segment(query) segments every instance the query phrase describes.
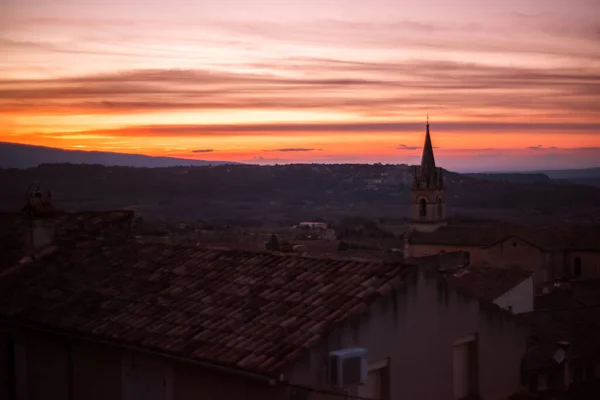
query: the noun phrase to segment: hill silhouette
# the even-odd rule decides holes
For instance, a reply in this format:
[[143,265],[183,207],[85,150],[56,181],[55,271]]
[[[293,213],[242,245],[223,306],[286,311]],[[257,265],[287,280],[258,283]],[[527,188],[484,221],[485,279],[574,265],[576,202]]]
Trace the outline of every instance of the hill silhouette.
[[79,164],[96,164],[108,166],[143,167],[151,167],[198,166],[232,164],[238,163],[226,161],[214,161],[196,160],[166,157],[157,157],[134,154],[92,151],[66,150],[48,147],[27,145],[4,142],[0,142],[0,168],[29,168],[36,167],[42,164],[60,163]]

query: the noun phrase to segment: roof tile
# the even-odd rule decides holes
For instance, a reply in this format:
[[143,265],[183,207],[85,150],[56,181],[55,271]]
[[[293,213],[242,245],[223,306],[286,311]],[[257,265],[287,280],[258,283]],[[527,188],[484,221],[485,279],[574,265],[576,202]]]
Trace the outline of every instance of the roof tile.
[[153,244],[117,243],[105,244],[95,242],[76,249],[62,245],[41,259],[25,263],[5,273],[0,281],[0,314],[43,325],[56,330],[107,339],[129,346],[136,346],[183,357],[243,368],[274,376],[282,366],[298,357],[302,352],[322,338],[334,325],[365,310],[374,297],[369,294],[389,291],[405,267],[376,261],[364,262],[245,251],[196,248],[175,249]]

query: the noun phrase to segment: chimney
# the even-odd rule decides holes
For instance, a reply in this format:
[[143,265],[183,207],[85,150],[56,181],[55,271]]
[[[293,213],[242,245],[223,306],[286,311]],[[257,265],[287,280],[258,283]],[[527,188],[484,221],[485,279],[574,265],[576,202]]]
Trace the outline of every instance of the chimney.
[[560,341],[556,343],[558,348],[555,356],[555,360],[558,361],[562,358],[562,362],[561,362],[564,375],[562,383],[564,389],[568,389],[571,382],[570,369],[570,360],[571,356],[570,351],[571,344],[566,341]]
[[25,240],[25,244],[26,248],[35,251],[40,249],[53,243],[56,235],[56,227],[54,218],[55,210],[51,201],[51,195],[49,189],[45,194],[41,189],[38,183],[37,186],[30,186],[26,199],[26,203],[21,212],[26,215],[29,222],[29,228]]
[[280,247],[279,242],[276,235],[272,233],[270,240],[266,242],[265,243],[265,249],[268,251],[277,251],[275,252],[281,251]]

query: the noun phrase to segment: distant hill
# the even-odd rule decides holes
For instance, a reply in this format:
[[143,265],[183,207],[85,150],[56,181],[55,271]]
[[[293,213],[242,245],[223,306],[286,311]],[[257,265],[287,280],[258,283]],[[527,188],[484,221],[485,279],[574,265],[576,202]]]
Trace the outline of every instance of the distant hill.
[[543,173],[470,173],[462,175],[481,180],[523,183],[551,182],[551,178],[547,175]]
[[557,170],[531,171],[527,173],[533,174],[537,173],[546,175],[552,179],[565,179],[569,180],[574,179],[581,179],[600,178],[600,167],[595,168],[579,169]]
[[[333,221],[354,216],[403,224],[410,213],[410,190],[413,180],[413,168],[407,165],[355,164],[297,164],[262,166],[254,165],[231,165],[190,167],[146,168],[64,164],[45,164],[35,168],[23,169],[0,169],[0,210],[13,211],[21,209],[29,186],[35,182],[52,191],[52,200],[57,208],[65,210],[96,210],[120,208],[132,209],[147,219],[161,219],[182,222],[204,221],[216,226],[228,225],[254,227],[267,226],[291,226],[303,221]],[[449,216],[473,220],[500,220],[533,225],[600,222],[600,188],[554,180],[543,182],[513,182],[506,180],[477,179],[445,170],[446,208]]]
[[600,186],[600,168],[589,168],[587,169],[553,170],[530,171],[522,172],[472,173],[462,175],[482,180],[521,183],[536,183],[543,182],[566,183],[574,183],[583,185]]
[[546,175],[555,182],[574,183],[584,185],[596,186],[600,187],[600,167],[598,168],[577,169],[561,170],[536,171],[531,173],[532,174],[537,173]]
[[233,164],[237,163],[226,161],[216,161],[194,160],[166,157],[156,157],[134,154],[125,154],[108,152],[65,150],[47,147],[0,142],[0,168],[32,168],[44,164],[64,163],[75,164],[92,164],[110,166],[139,167],[151,167],[198,166]]

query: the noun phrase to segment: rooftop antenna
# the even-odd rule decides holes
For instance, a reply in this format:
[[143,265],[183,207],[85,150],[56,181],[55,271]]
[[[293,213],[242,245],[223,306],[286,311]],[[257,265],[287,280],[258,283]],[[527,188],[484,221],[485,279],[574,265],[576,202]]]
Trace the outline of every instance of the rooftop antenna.
[[428,112],[427,113],[426,121],[427,125],[429,125],[429,121]]

